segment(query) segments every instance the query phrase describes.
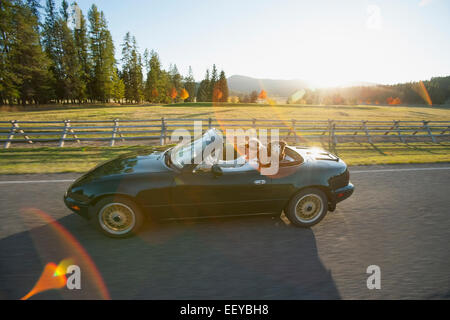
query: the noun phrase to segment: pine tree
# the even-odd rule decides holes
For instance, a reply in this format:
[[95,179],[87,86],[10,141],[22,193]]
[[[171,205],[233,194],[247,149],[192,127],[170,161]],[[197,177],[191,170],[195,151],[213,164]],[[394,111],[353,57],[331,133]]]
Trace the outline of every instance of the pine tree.
[[178,91],[181,90],[182,86],[182,78],[180,74],[176,65],[176,63],[169,68],[169,72],[171,79],[172,84],[174,88]]
[[173,103],[178,102],[179,98],[178,97],[178,91],[179,93],[182,87],[182,79],[181,75],[180,75],[177,67],[176,64],[170,64],[168,73],[170,82],[167,89],[168,89],[170,100],[171,98],[171,103]]
[[65,100],[73,101],[81,96],[85,86],[81,78],[82,72],[82,67],[78,59],[78,51],[75,44],[74,34],[69,28],[67,23],[68,13],[63,13],[63,17],[57,20],[56,26],[59,30],[58,34],[59,38],[58,40],[62,54],[59,55],[60,79],[59,87],[61,88],[61,93],[60,97]]
[[[81,10],[79,12],[79,25],[75,26],[74,33],[74,42],[77,53],[77,57],[80,68],[79,73],[80,71],[79,78],[81,83],[79,87],[79,90],[77,99],[81,102],[85,101],[92,94],[89,90],[90,77],[91,73],[91,62],[89,56],[89,44],[88,33],[86,24],[86,20]],[[74,4],[76,5],[76,1]]]
[[103,102],[108,102],[111,96],[112,86],[112,79],[115,65],[114,50],[114,46],[111,35],[107,27],[107,23],[103,12],[98,11],[96,6],[93,4],[88,14],[88,18],[90,23],[90,28],[89,32],[90,38],[90,51],[92,64],[91,87],[92,99]]
[[46,13],[46,18],[44,26],[44,42],[47,54],[51,61],[51,65],[50,69],[52,73],[54,81],[53,86],[55,90],[56,98],[59,102],[80,100],[83,96],[85,89],[85,83],[83,77],[83,70],[79,60],[79,53],[76,45],[75,34],[68,26],[69,18],[69,7],[67,1],[63,0],[60,10],[60,16],[56,14],[54,0],[47,0]]
[[168,71],[162,70],[160,79],[159,80],[159,89],[160,95],[159,97],[160,103],[170,103],[171,101],[171,92],[173,87],[172,84],[171,77]]
[[[197,91],[197,100],[198,102],[202,102],[211,101],[209,97],[210,89],[210,77],[209,70],[207,69],[204,80],[201,81],[199,87]],[[212,90],[211,92],[211,98],[212,96]]]
[[67,23],[69,19],[69,6],[66,0],[62,0],[60,11],[60,14],[63,20]]
[[144,61],[143,65],[145,69],[145,74],[147,75],[150,69],[149,61],[150,59],[150,53],[147,48],[144,50],[143,57]]
[[59,68],[58,63],[58,57],[57,30],[56,26],[57,22],[57,17],[55,1],[53,0],[46,0],[45,13],[45,21],[43,25],[43,37],[42,41],[45,51],[50,62],[49,66],[49,70],[51,75],[50,84],[52,88],[52,95],[48,98],[51,99],[55,97],[58,98],[58,92],[60,91],[58,87],[60,76]]
[[171,88],[172,88],[171,83],[170,75],[165,71],[161,69],[161,63],[158,55],[153,49],[150,53],[150,60],[148,61],[149,69],[147,76],[145,87],[145,95],[147,100],[153,103],[166,103],[170,102],[170,96],[169,96]]
[[121,78],[124,84],[125,88],[125,100],[128,102],[132,100],[131,87],[131,70],[130,72],[131,66],[131,53],[132,47],[131,40],[131,36],[129,32],[127,32],[124,38],[124,41],[122,45],[122,69]]
[[34,15],[37,19],[39,23],[40,16],[39,9],[42,8],[41,3],[40,5],[40,0],[27,0],[26,3],[27,5],[30,9],[33,15]]
[[12,104],[19,96],[18,84],[19,78],[14,72],[12,64],[12,50],[14,46],[15,31],[13,26],[14,20],[14,11],[12,2],[8,0],[6,1],[0,1],[0,80],[0,104],[8,103]]
[[226,102],[228,101],[229,91],[226,77],[224,71],[221,71],[220,75],[215,87],[216,87],[215,99],[212,101],[219,102]]
[[193,72],[191,66],[189,66],[189,69],[188,76],[185,78],[184,87],[188,93],[188,98],[185,99],[185,102],[190,102],[194,101],[195,97],[195,92],[196,86],[194,76],[193,77]]
[[113,82],[111,95],[115,102],[117,103],[122,101],[122,100],[125,96],[125,86],[123,81],[119,76],[118,71],[119,70],[115,69],[113,74],[112,81]]
[[0,4],[0,34],[1,62],[0,77],[2,80],[0,86],[0,95],[2,102],[8,101],[9,103],[18,102],[24,104],[45,102],[45,98],[48,93],[47,80],[48,82],[48,61],[42,49],[38,32],[38,21],[36,16],[28,5],[24,4],[20,1],[2,1]]
[[124,42],[122,45],[122,63],[123,67],[122,76],[125,86],[125,97],[127,101],[139,103],[143,98],[143,88],[142,59],[137,47],[137,43],[135,37],[131,37],[129,32],[125,35]]
[[133,37],[133,43],[132,41],[133,46],[132,55],[132,77],[133,99],[139,104],[143,99],[143,69],[142,58],[138,50],[137,42],[135,37]]
[[208,94],[206,102],[207,101],[213,101],[214,90],[216,85],[217,80],[218,82],[218,77],[216,65],[214,63],[212,69],[211,73],[211,77],[208,88]]

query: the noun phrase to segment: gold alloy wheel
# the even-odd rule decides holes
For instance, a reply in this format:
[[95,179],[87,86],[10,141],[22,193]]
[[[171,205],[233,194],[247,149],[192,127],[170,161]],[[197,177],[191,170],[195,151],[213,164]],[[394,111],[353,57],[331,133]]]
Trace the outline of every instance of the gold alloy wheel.
[[99,221],[102,228],[109,233],[117,235],[128,233],[134,227],[136,222],[135,215],[132,209],[126,205],[121,203],[109,203],[103,207],[100,211],[99,216]]
[[295,207],[295,214],[297,219],[303,223],[312,223],[320,217],[320,214],[323,210],[323,203],[322,198],[315,194],[308,194],[300,198],[297,203]]

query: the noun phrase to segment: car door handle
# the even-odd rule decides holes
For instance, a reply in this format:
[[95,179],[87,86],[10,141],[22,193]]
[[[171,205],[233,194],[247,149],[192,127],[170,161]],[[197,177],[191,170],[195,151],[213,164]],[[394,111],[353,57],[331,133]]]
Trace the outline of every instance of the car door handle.
[[255,179],[254,184],[261,185],[266,183],[266,180],[256,180]]

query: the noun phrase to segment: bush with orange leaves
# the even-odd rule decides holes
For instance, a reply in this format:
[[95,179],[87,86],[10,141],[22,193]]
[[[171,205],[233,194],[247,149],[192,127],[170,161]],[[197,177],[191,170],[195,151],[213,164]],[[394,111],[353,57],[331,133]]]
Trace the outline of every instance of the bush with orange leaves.
[[221,101],[223,96],[223,95],[222,91],[218,88],[216,88],[218,87],[214,88],[213,93],[213,102],[223,102]]
[[390,105],[400,105],[401,103],[401,99],[397,97],[395,98],[390,97],[388,98],[387,99],[387,103]]
[[176,89],[174,88],[172,88],[170,93],[170,97],[173,99],[175,99],[177,97],[178,93]]
[[180,98],[183,100],[187,99],[189,96],[189,95],[188,91],[184,88],[183,88],[180,93]]
[[258,99],[263,100],[267,99],[267,92],[265,90],[261,90],[261,91],[258,96]]

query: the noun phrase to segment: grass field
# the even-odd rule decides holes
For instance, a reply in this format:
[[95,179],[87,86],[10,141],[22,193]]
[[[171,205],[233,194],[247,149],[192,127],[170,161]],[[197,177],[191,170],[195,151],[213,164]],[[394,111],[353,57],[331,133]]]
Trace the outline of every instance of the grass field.
[[290,105],[233,104],[190,103],[182,103],[178,104],[157,106],[153,105],[109,106],[84,105],[80,106],[59,106],[27,107],[25,110],[19,107],[0,107],[0,121],[11,120],[32,120],[36,121],[53,120],[102,120],[123,119],[148,119],[165,117],[170,118],[210,118],[224,119],[247,118],[270,119],[323,120],[331,119],[340,120],[450,120],[450,106],[388,106],[368,105],[316,106]]
[[[38,148],[22,148],[0,149],[0,174],[50,173],[75,172],[85,172],[97,164],[122,154],[144,148],[151,152],[153,148],[146,146],[124,147],[74,147],[58,148],[54,147]],[[349,143],[347,144],[339,144],[336,153],[349,165],[387,164],[406,163],[417,163],[450,162],[450,143],[433,144],[429,143],[413,143],[409,144],[397,143],[381,143],[374,146],[369,144]]]

